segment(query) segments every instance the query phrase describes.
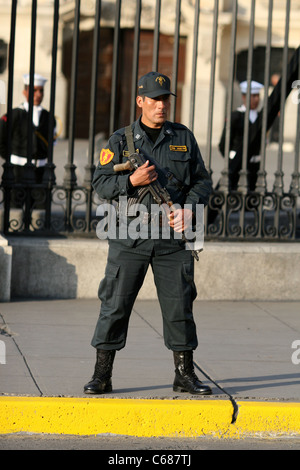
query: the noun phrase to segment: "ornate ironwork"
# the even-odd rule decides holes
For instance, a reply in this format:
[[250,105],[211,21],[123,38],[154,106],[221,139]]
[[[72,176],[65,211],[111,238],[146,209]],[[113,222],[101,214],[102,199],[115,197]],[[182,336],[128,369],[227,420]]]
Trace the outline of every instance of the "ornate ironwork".
[[207,211],[208,215],[207,217],[206,238],[212,240],[228,239],[233,240],[295,240],[300,238],[300,210],[297,206],[298,197],[291,193],[284,193],[280,195],[273,192],[262,195],[256,192],[245,194],[237,191],[226,194],[220,191],[216,191],[211,195]]

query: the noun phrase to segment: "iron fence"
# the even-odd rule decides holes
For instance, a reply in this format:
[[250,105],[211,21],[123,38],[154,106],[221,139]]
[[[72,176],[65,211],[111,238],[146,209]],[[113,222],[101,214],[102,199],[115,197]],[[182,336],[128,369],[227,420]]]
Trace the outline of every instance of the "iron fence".
[[[283,149],[286,98],[294,88],[299,88],[299,47],[290,54],[289,41],[290,1],[286,0],[284,42],[282,50],[281,76],[271,95],[264,94],[263,108],[254,126],[249,127],[250,97],[249,85],[252,79],[253,63],[256,1],[252,0],[249,24],[249,37],[246,72],[247,88],[243,143],[234,160],[239,164],[239,180],[236,188],[230,187],[230,148],[231,116],[234,98],[233,88],[236,77],[236,47],[238,12],[238,0],[232,0],[227,12],[230,16],[231,37],[228,57],[229,71],[227,89],[226,122],[224,164],[220,178],[212,193],[206,213],[205,238],[212,240],[280,240],[297,241],[299,237],[299,133],[300,125],[299,98],[295,103],[298,109],[293,157],[293,169],[289,191],[284,190]],[[97,217],[96,211],[100,202],[92,189],[92,179],[95,166],[95,158],[98,85],[102,78],[99,69],[102,6],[100,0],[95,3],[90,90],[89,131],[83,182],[78,183],[75,161],[76,114],[78,83],[78,54],[80,42],[81,0],[74,1],[74,13],[69,98],[68,148],[62,184],[56,183],[56,169],[53,159],[53,135],[55,124],[55,107],[58,34],[60,15],[60,0],[53,0],[52,62],[51,71],[50,113],[51,117],[48,134],[48,155],[42,181],[36,184],[34,177],[35,166],[31,157],[32,151],[33,78],[35,70],[37,0],[32,0],[29,103],[27,163],[24,169],[23,182],[15,183],[14,167],[9,158],[4,162],[1,186],[2,201],[3,233],[13,235],[96,236]],[[202,151],[207,167],[213,177],[214,173],[212,133],[213,129],[215,90],[215,75],[220,6],[218,0],[213,0],[213,20],[211,28],[210,78],[207,119],[207,144]],[[113,51],[111,65],[110,109],[108,121],[110,134],[117,128],[118,114],[120,71],[120,45],[122,40],[121,15],[122,0],[115,0],[113,34]],[[142,57],[140,49],[142,0],[137,0],[133,30],[131,73],[130,107],[127,118],[132,121],[136,118],[135,95],[140,63]],[[17,0],[12,0],[8,71],[7,116],[7,154],[11,155],[11,122],[13,94],[16,22],[17,18]],[[195,113],[198,73],[197,65],[199,36],[200,0],[194,0],[194,23],[190,80],[190,98],[189,127],[196,130]],[[277,163],[272,191],[267,188],[266,156],[267,134],[276,118],[280,112]],[[172,83],[176,94],[179,80],[180,29],[182,1],[176,0],[174,7],[175,18],[173,40]],[[270,84],[273,1],[269,0],[267,30],[264,60],[264,86],[266,91]],[[154,14],[152,70],[157,70],[160,62],[160,36],[161,0],[153,2]],[[249,189],[247,163],[251,147],[260,144],[261,161],[255,188]],[[171,105],[170,120],[175,120],[178,110],[175,99]]]

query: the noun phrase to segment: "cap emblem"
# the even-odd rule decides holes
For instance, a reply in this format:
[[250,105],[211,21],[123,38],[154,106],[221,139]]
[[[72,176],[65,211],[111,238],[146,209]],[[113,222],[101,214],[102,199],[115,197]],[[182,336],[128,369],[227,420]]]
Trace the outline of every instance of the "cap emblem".
[[163,83],[166,81],[164,77],[160,76],[159,76],[154,80],[159,83],[160,86],[163,86]]

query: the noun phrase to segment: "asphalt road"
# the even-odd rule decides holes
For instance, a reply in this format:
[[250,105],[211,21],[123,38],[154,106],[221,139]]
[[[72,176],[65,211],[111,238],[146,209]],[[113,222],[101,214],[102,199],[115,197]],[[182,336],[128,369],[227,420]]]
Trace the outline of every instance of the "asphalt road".
[[[207,437],[191,438],[139,438],[128,436],[88,436],[36,435],[12,434],[8,435],[0,435],[0,450],[92,450],[105,451],[101,457],[102,462],[109,458],[115,458],[116,452],[120,451],[118,456],[121,457],[123,451],[143,451],[151,456],[156,455],[154,451],[165,451],[177,455],[189,454],[192,456],[199,451],[210,450],[286,450],[300,450],[300,438],[284,437],[285,438],[216,439]],[[184,460],[180,461],[184,467]]]

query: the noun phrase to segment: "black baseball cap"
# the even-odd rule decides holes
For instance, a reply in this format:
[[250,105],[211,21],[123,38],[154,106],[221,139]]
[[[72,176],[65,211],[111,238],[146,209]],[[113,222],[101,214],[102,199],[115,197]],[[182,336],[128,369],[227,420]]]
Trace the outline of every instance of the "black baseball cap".
[[171,95],[177,96],[170,91],[170,79],[165,75],[161,74],[157,72],[150,72],[140,78],[138,82],[138,95],[144,95],[150,98],[154,98],[163,95],[168,95],[173,94]]

